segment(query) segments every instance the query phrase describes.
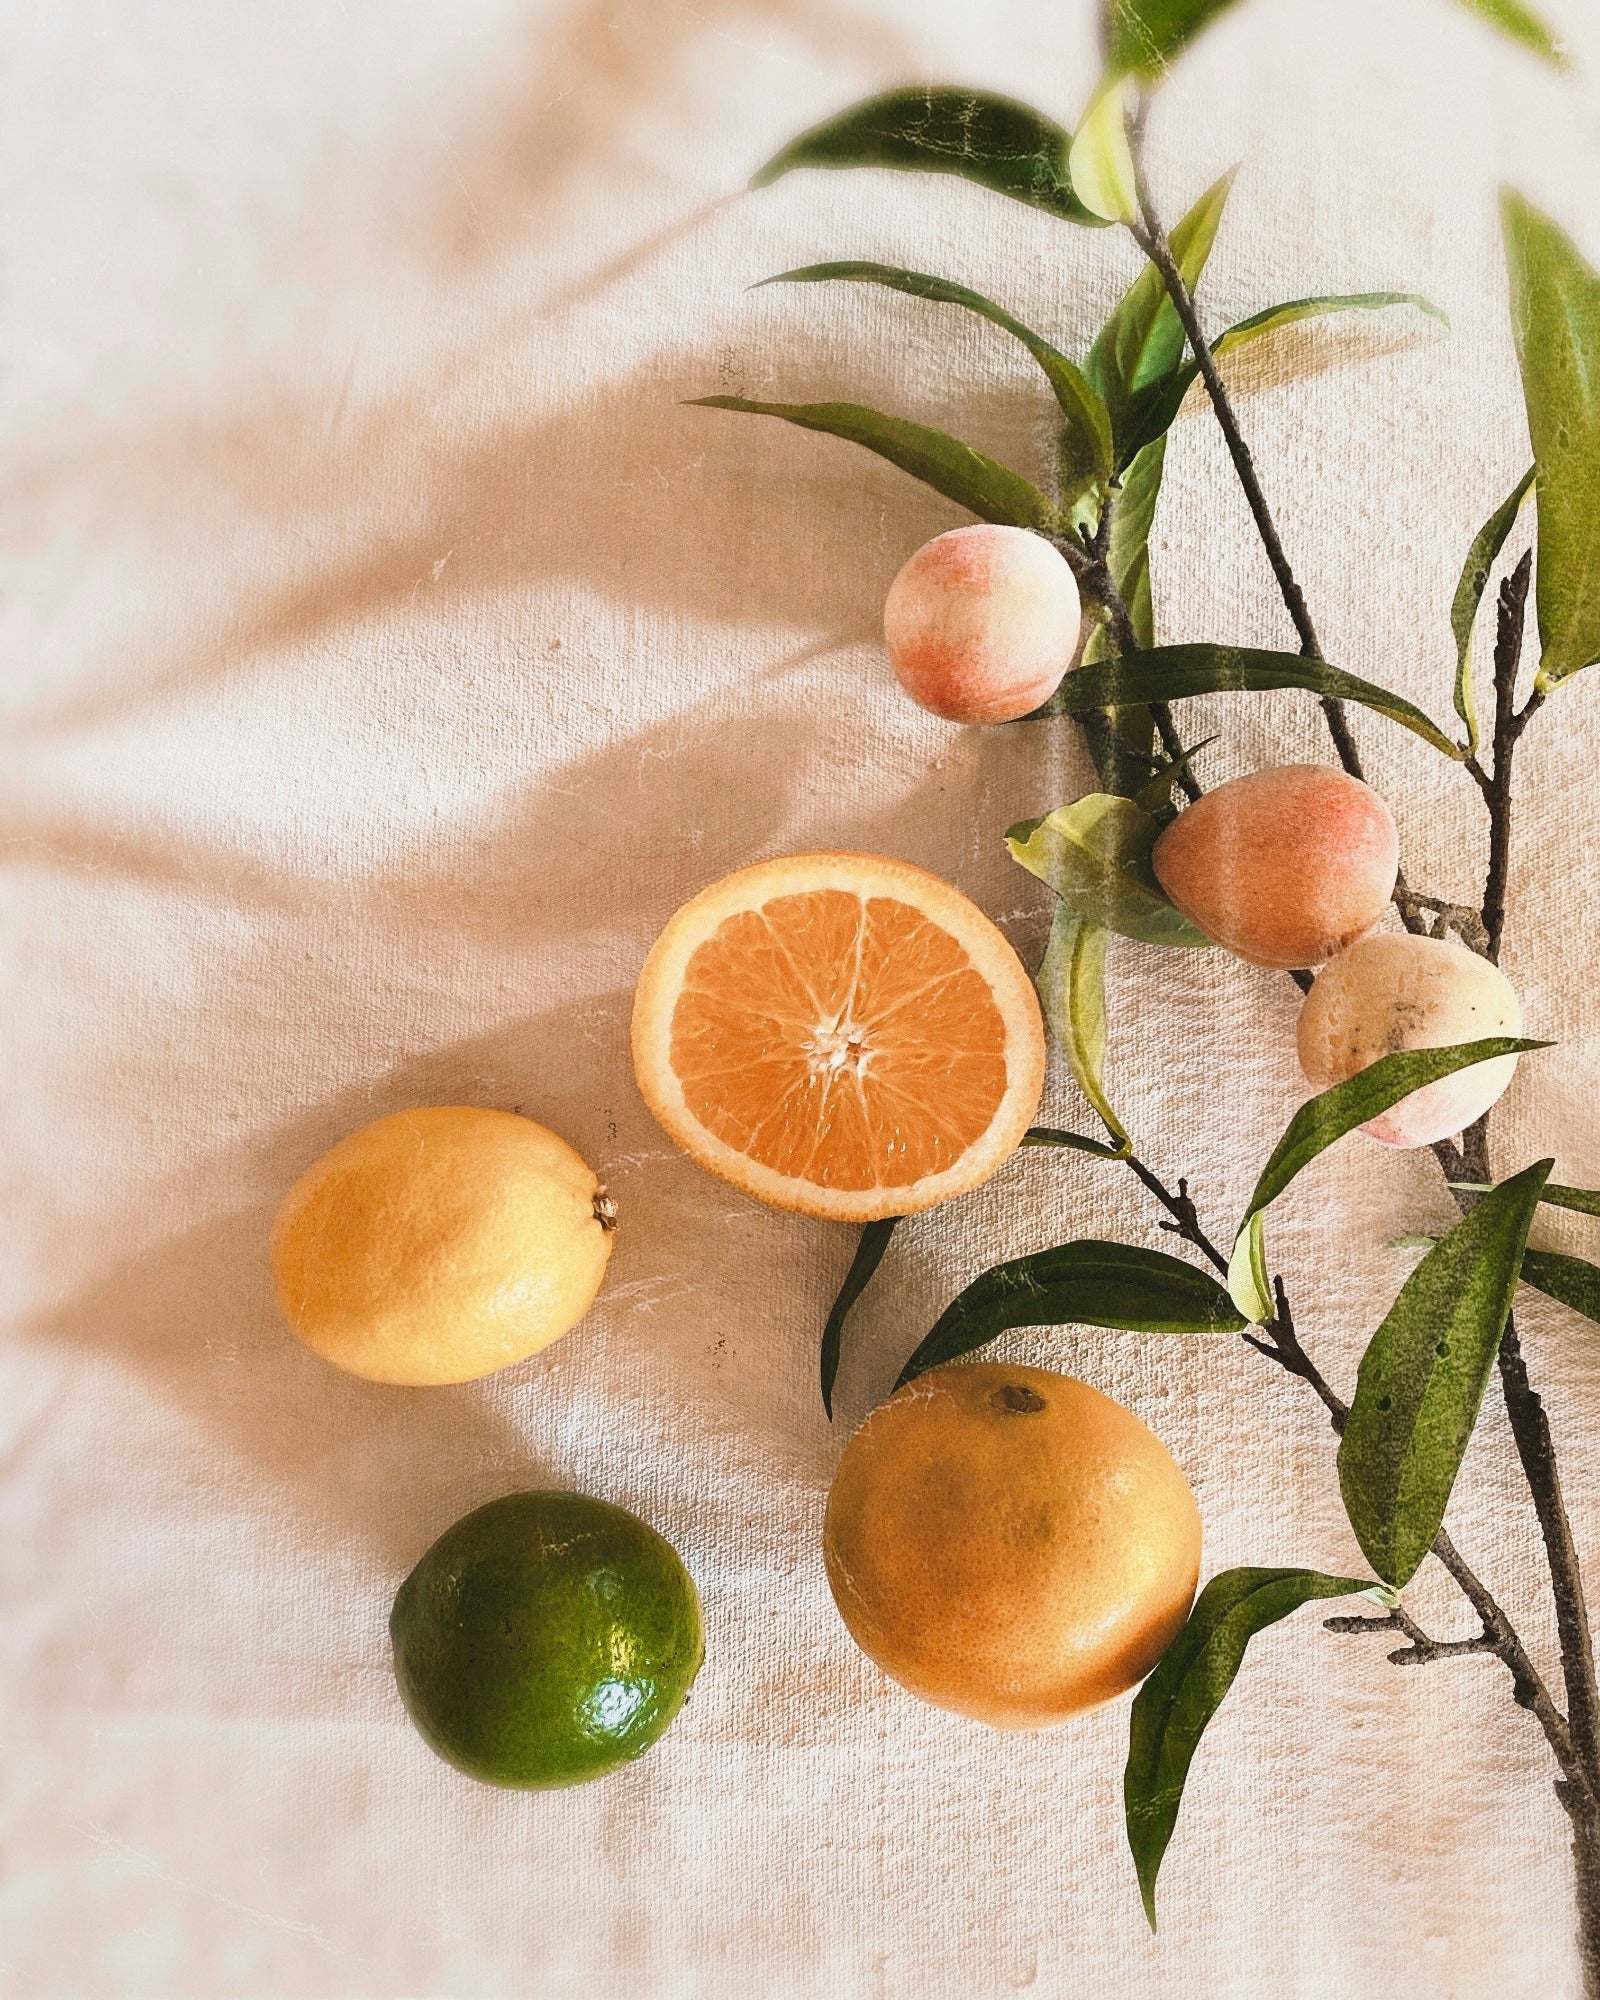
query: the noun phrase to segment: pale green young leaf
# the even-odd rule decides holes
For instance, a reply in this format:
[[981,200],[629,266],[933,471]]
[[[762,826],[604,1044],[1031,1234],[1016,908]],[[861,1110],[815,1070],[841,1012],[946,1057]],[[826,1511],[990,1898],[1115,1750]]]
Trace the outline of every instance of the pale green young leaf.
[[1411,1578],[1438,1534],[1494,1361],[1520,1273],[1529,1225],[1552,1162],[1546,1159],[1496,1187],[1425,1254],[1366,1348],[1338,1454],[1340,1488],[1349,1520],[1366,1557],[1384,1580],[1399,1588]]
[[1536,685],[1546,691],[1600,658],[1600,278],[1568,237],[1546,216],[1509,188],[1502,194],[1502,219],[1511,283],[1512,318],[1535,461],[1538,529],[1537,610],[1542,656]]
[[1247,1217],[1237,1236],[1229,1259],[1227,1285],[1230,1296],[1241,1313],[1253,1324],[1263,1324],[1273,1316],[1273,1304],[1264,1238],[1264,1216],[1260,1210],[1254,1210]]
[[872,283],[935,303],[954,305],[977,314],[1011,334],[1030,352],[1050,384],[1063,418],[1063,486],[1058,505],[1067,509],[1086,491],[1105,482],[1111,471],[1112,445],[1109,415],[1103,402],[1077,366],[1056,347],[995,302],[970,288],[924,273],[869,262],[849,261],[824,263],[780,273],[762,284],[843,281]]
[[1243,1325],[1222,1287],[1206,1271],[1162,1252],[1105,1241],[1081,1240],[1015,1259],[987,1270],[951,1303],[902,1370],[896,1388],[938,1365],[957,1359],[1011,1329],[1026,1326],[1095,1325],[1111,1329],[1186,1335],[1209,1335],[1242,1331]]
[[1536,476],[1532,466],[1480,530],[1470,549],[1452,601],[1451,623],[1459,654],[1454,696],[1456,712],[1468,729],[1468,750],[1476,754],[1481,736],[1472,673],[1472,642],[1477,615],[1485,586]]
[[1104,1124],[1122,1158],[1132,1152],[1132,1141],[1111,1105],[1106,1089],[1104,1071],[1107,1034],[1105,1002],[1105,958],[1108,933],[1102,926],[1089,922],[1062,902],[1054,912],[1048,942],[1036,979],[1045,1020],[1084,1096]]
[[793,404],[760,402],[734,395],[692,399],[696,406],[776,417],[805,429],[821,432],[864,446],[987,522],[1030,528],[1049,535],[1059,525],[1056,510],[1046,495],[1021,475],[983,453],[937,430],[851,403]]
[[1204,949],[1211,942],[1169,903],[1155,877],[1149,857],[1161,827],[1132,799],[1094,792],[1038,820],[1018,823],[1005,836],[1012,858],[1057,892],[1065,904],[1089,923],[1145,943]]
[[950,87],[910,86],[867,99],[809,129],[786,146],[753,177],[752,187],[765,187],[796,168],[884,168],[955,175],[1059,217],[1090,226],[1104,226],[1104,218],[1089,210],[1074,193],[1068,168],[1071,136],[1063,127],[1023,103],[990,93]]
[[1121,78],[1112,76],[1103,83],[1092,98],[1069,150],[1069,175],[1078,198],[1094,213],[1110,222],[1130,222],[1138,219],[1139,207],[1133,160],[1126,128],[1127,86]]
[[1390,1608],[1398,1601],[1393,1592],[1374,1582],[1294,1569],[1242,1568],[1219,1573],[1202,1591],[1177,1639],[1140,1689],[1131,1708],[1129,1751],[1124,1780],[1125,1822],[1147,1920],[1155,1928],[1155,1889],[1159,1869],[1173,1832],[1187,1776],[1201,1737],[1235,1680],[1251,1638],[1309,1601],[1359,1594]]

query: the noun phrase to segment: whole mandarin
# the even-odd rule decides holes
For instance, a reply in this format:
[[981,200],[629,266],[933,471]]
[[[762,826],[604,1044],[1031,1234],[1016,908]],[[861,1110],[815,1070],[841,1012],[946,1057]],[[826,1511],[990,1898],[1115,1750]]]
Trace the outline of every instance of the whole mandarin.
[[1130,1689],[1155,1666],[1185,1623],[1198,1577],[1202,1523],[1189,1486],[1165,1447],[1133,1413],[1093,1388],[1056,1372],[1012,1364],[964,1363],[933,1369],[902,1388],[872,1413],[845,1449],[830,1492],[823,1535],[827,1575],[841,1615],[856,1642],[892,1679],[930,1703],[1006,1729],[1047,1727]]

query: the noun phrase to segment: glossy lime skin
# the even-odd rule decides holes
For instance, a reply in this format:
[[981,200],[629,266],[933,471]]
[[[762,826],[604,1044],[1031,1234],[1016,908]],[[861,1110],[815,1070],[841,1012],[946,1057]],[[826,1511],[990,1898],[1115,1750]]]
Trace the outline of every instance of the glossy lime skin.
[[513,1492],[457,1521],[425,1554],[396,1596],[390,1621],[398,1688],[421,1734],[442,1757],[473,1778],[506,1787],[540,1789],[572,1785],[605,1775],[646,1751],[671,1725],[704,1658],[703,1631],[695,1585],[669,1543],[625,1508],[568,1491]]

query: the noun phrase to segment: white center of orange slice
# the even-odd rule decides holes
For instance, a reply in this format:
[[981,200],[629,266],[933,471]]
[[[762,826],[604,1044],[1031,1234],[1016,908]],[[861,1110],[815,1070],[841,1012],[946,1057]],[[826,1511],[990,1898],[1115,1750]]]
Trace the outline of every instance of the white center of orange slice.
[[1043,1034],[1032,986],[1010,946],[975,904],[925,871],[881,857],[830,854],[789,857],[740,871],[699,894],[674,917],[645,963],[634,1011],[634,1055],[643,1094],[672,1137],[703,1164],[763,1199],[804,1212],[855,1220],[912,1212],[979,1183],[1015,1148],[1036,1108],[1044,1067]]

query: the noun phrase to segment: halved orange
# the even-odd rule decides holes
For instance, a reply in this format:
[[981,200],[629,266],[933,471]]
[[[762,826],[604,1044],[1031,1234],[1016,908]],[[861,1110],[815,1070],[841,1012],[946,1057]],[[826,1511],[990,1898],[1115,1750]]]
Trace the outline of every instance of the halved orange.
[[784,1209],[860,1223],[926,1208],[984,1182],[1018,1146],[1037,1108],[1045,1070],[1045,1038],[1035,991],[1016,954],[992,922],[966,896],[917,866],[879,856],[826,853],[789,856],[744,868],[705,889],[675,914],[647,957],[637,989],[632,1029],[635,1068],[644,1098],[669,1135],[698,1162],[753,1195]]

